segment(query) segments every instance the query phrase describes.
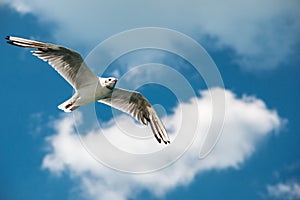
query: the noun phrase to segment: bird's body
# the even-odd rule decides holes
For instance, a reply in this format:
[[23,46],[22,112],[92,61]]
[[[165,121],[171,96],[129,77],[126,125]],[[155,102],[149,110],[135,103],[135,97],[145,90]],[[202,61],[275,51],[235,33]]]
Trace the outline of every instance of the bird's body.
[[[118,79],[114,78],[100,78],[99,76],[99,81],[88,85],[86,85],[76,90],[75,94],[68,100],[58,106],[58,108],[66,112],[70,112],[81,106],[106,98],[113,92],[114,86]],[[105,81],[110,81],[110,82],[112,89],[107,88],[106,84],[105,86]]]
[[135,91],[126,90],[119,88],[115,88],[118,79],[113,77],[105,78],[96,76],[87,66],[79,54],[74,51],[64,47],[52,44],[16,37],[8,36],[7,39],[9,44],[27,48],[34,48],[33,55],[49,63],[75,90],[74,95],[69,99],[58,106],[58,108],[66,112],[70,112],[81,106],[97,101],[106,104],[129,114],[142,123],[146,125],[150,123],[151,128],[155,137],[159,143],[162,141],[166,144],[171,142],[170,141],[165,128],[154,109],[145,97],[141,94]]

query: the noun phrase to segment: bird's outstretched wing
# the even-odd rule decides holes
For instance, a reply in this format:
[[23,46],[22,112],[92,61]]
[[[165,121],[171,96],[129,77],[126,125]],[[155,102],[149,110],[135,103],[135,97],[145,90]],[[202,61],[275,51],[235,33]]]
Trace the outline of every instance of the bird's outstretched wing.
[[39,58],[47,62],[75,89],[77,90],[82,87],[87,85],[92,84],[98,81],[98,78],[87,66],[80,55],[74,51],[64,47],[42,42],[16,37],[10,36],[6,37],[8,43],[14,45],[27,48],[34,48],[37,50],[33,50],[32,53]]
[[146,125],[150,123],[151,128],[155,137],[160,144],[162,140],[165,144],[170,143],[170,140],[167,133],[165,128],[154,109],[145,97],[138,92],[126,90],[118,88],[115,88],[111,94],[106,98],[98,100],[100,102],[106,104],[129,114],[136,119],[142,123]]

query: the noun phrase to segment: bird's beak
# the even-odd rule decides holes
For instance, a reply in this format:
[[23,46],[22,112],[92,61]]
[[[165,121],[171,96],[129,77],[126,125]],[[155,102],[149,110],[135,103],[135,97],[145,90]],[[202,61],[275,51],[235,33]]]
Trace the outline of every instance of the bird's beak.
[[118,80],[119,79],[114,79],[113,81],[115,84]]

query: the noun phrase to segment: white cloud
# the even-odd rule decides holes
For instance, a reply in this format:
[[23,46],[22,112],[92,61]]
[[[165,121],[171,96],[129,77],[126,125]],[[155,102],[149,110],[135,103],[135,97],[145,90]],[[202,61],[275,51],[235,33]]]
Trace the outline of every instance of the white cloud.
[[[64,172],[80,181],[82,194],[88,199],[114,199],[119,200],[132,199],[142,191],[146,190],[157,196],[162,196],[175,187],[189,184],[197,174],[212,170],[220,170],[230,168],[239,168],[253,153],[257,148],[258,143],[267,136],[281,127],[282,121],[276,111],[268,109],[263,101],[251,96],[245,96],[238,98],[231,91],[218,88],[214,88],[201,92],[201,98],[192,98],[189,102],[179,104],[174,110],[174,114],[167,116],[163,119],[170,133],[172,141],[170,148],[175,151],[164,154],[165,146],[157,144],[155,140],[151,135],[150,129],[135,124],[128,116],[122,115],[116,117],[115,121],[111,121],[104,125],[102,131],[94,128],[86,133],[82,133],[80,142],[76,134],[74,118],[67,114],[54,122],[55,134],[47,139],[50,149],[43,161],[43,168],[57,174]],[[182,151],[180,144],[176,139],[182,130],[186,134],[195,131],[191,119],[196,119],[198,124],[196,138],[188,150],[175,163],[155,172],[139,174],[131,174],[119,172],[103,165],[96,161],[97,155],[95,151],[103,152],[117,162],[121,163],[120,166],[136,168],[136,164],[143,166],[141,159],[131,161],[117,154],[111,153],[110,149],[106,149],[102,142],[105,139],[109,140],[114,146],[118,146],[123,152],[135,153],[144,156],[156,152],[154,162],[170,159],[178,151]],[[226,95],[226,117],[221,138],[211,153],[205,159],[199,160],[199,148],[204,135],[210,127],[212,111],[211,98],[211,93]],[[185,123],[183,117],[185,113],[189,115],[190,123]],[[123,133],[129,133],[137,137],[129,136]],[[94,158],[87,152],[86,148],[92,153]],[[77,122],[84,121],[79,118]],[[83,148],[82,142],[86,145]]]
[[56,40],[65,44],[72,44],[77,43],[94,45],[106,38],[121,31],[133,28],[148,26],[158,26],[172,28],[200,38],[201,43],[208,37],[216,41],[211,44],[204,44],[208,47],[214,46],[221,49],[226,48],[231,48],[236,54],[234,61],[243,67],[250,69],[272,69],[292,58],[295,47],[299,45],[300,25],[300,9],[298,0],[280,1],[282,0],[250,1],[229,0],[225,2],[215,1],[201,1],[193,0],[181,1],[177,0],[161,1],[156,0],[152,1],[139,1],[137,0],[122,2],[114,0],[110,1],[90,1],[87,3],[84,1],[60,1],[56,0],[50,1],[28,0],[2,0],[21,13],[27,12],[36,15],[40,21],[53,22],[58,25],[52,28],[48,28],[54,33]]
[[22,14],[24,14],[28,13],[32,11],[29,5],[26,4],[25,1],[20,0],[10,1],[11,2],[4,0],[0,0],[0,7],[1,5],[1,4],[10,3],[8,4],[18,12]]
[[300,185],[298,182],[294,182],[282,183],[281,182],[274,185],[269,185],[267,186],[268,196],[269,196],[275,199],[284,199],[289,200],[300,199]]

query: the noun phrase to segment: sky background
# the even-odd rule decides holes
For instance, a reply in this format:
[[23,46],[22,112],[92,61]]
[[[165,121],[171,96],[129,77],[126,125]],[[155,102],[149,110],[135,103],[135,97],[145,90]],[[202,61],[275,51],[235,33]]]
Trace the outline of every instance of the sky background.
[[[90,1],[76,1],[0,0],[0,35],[3,39],[0,46],[2,64],[0,69],[1,93],[1,143],[0,198],[12,200],[31,199],[89,199],[116,199],[125,200],[144,199],[148,200],[165,199],[300,199],[299,107],[300,95],[300,38],[300,3],[296,0],[282,1],[278,0],[254,1],[183,1]],[[220,72],[225,88],[217,87],[208,88],[200,74],[194,73],[192,64],[178,56],[161,50],[146,49],[131,52],[120,57],[110,64],[104,74],[106,76],[127,76],[118,83],[118,87],[129,88],[132,79],[136,87],[143,80],[165,79],[170,75],[166,71],[158,72],[147,67],[149,63],[159,63],[176,70],[189,82],[195,92],[195,96],[183,95],[184,99],[177,99],[173,91],[157,84],[147,84],[137,88],[155,105],[162,105],[156,107],[170,134],[171,139],[175,140],[181,127],[187,133],[193,132],[193,119],[199,119],[198,135],[188,150],[173,164],[156,172],[136,175],[113,170],[96,161],[82,146],[75,128],[75,120],[72,114],[62,113],[56,106],[72,95],[72,88],[46,63],[31,55],[30,51],[8,45],[4,39],[8,34],[62,45],[74,49],[85,58],[97,45],[113,35],[134,28],[159,27],[172,29],[183,33],[197,41],[210,55]],[[150,129],[141,127],[126,115],[118,114],[114,116],[109,107],[98,104],[91,104],[96,111],[98,122],[103,125],[102,132],[96,129],[89,130],[82,135],[82,140],[96,145],[96,150],[101,150],[101,140],[103,135],[114,144],[129,152],[163,151],[164,146],[157,144],[154,139],[132,141],[122,136],[119,128],[133,134],[145,133],[145,137],[150,135]],[[202,135],[209,127],[212,116],[210,94],[226,96],[226,116],[221,137],[212,152],[204,159],[197,158]],[[190,123],[179,123],[181,119],[180,110],[184,110],[183,121],[189,117]],[[175,41],[167,37],[165,42],[180,48]],[[119,156],[113,155],[128,167],[133,167]],[[103,52],[99,57],[109,57],[114,51]],[[77,120],[84,124],[84,118],[79,110]],[[165,154],[159,155],[158,160],[167,158]],[[178,89],[182,82],[174,81]],[[144,70],[136,70],[142,64]],[[98,67],[91,66],[96,72]]]

